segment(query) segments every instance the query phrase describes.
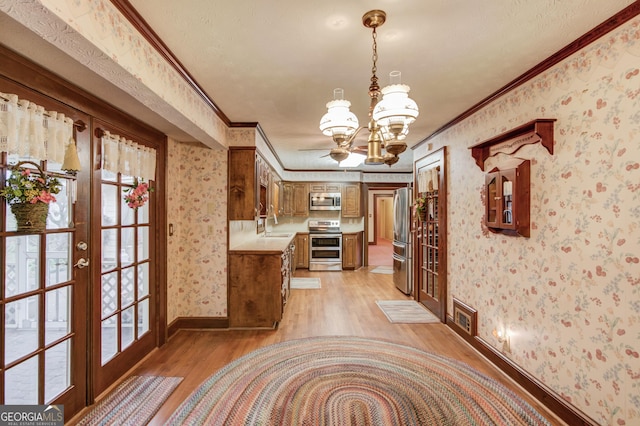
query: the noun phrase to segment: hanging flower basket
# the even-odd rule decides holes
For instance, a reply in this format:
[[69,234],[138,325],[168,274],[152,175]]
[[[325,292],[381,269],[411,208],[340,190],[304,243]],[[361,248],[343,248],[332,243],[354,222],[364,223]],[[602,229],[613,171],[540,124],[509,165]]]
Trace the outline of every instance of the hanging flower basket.
[[418,221],[422,222],[426,221],[427,205],[426,197],[419,197],[415,199],[414,207],[414,211]]
[[30,233],[42,233],[46,228],[46,221],[49,209],[49,204],[38,202],[33,204],[29,203],[14,204],[10,206],[11,210],[15,217],[17,224],[17,232]]
[[[60,181],[54,177],[47,176],[38,164],[30,161],[23,161],[13,166],[12,171],[6,182],[6,186],[0,190],[0,195],[7,200],[16,219],[18,232],[31,233],[39,233],[44,232],[49,209],[49,203],[57,201],[53,195],[59,193],[62,187]],[[32,164],[37,170],[20,167],[25,164]]]

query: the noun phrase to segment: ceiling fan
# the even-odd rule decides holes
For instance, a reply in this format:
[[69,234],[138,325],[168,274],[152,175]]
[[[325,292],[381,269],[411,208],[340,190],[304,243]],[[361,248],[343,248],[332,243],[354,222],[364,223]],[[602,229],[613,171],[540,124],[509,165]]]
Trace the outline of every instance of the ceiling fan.
[[[322,158],[330,156],[335,159],[343,157],[343,159],[347,157],[351,152],[367,154],[367,146],[365,145],[356,146],[355,144],[350,146],[338,146],[331,149],[329,153],[321,156],[320,158]],[[302,148],[297,151],[325,151],[326,153],[327,148]]]

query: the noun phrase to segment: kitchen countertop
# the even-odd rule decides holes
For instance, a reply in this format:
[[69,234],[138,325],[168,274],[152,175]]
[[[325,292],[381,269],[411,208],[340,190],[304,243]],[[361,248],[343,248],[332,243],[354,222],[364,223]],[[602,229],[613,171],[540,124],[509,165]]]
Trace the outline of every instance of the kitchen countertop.
[[249,253],[272,254],[276,254],[284,252],[289,246],[297,233],[293,232],[288,234],[285,236],[259,236],[254,240],[248,241],[241,244],[230,249],[229,252],[235,254]]

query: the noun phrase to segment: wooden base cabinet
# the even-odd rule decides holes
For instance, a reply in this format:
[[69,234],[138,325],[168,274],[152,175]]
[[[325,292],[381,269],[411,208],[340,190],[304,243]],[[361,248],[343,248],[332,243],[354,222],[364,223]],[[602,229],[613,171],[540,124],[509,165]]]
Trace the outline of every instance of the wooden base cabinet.
[[289,250],[284,253],[269,254],[229,253],[229,302],[228,306],[229,326],[233,328],[275,328],[282,318],[289,291],[290,265]]
[[298,233],[295,238],[295,258],[294,260],[296,268],[307,269],[309,268],[309,233]]
[[343,260],[343,269],[348,269],[353,270],[362,266],[362,233],[343,233],[343,240],[342,254]]

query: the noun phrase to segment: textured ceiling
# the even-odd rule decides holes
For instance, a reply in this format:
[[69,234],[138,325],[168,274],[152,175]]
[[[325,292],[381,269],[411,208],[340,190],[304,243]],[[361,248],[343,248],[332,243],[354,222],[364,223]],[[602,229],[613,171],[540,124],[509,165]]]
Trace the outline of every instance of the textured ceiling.
[[[419,104],[420,115],[411,128],[407,141],[411,147],[457,116],[631,4],[633,0],[509,0],[470,1],[466,0],[325,0],[321,2],[282,0],[275,2],[244,0],[225,1],[195,0],[180,3],[173,0],[128,0],[231,122],[259,122],[286,170],[337,170],[337,164],[328,157],[321,158],[334,144],[320,133],[318,124],[336,87],[342,87],[362,125],[367,123],[372,46],[371,31],[362,25],[361,16],[370,9],[383,9],[387,14],[387,22],[378,29],[378,75],[382,86],[387,84],[389,71],[401,70],[403,83],[411,86],[410,96]],[[15,37],[20,29],[0,18],[2,43],[34,59],[63,76],[76,74],[73,81],[180,140],[190,140],[189,135],[171,126],[121,91],[105,85],[89,73],[81,73],[44,54],[45,43],[33,36]],[[411,171],[412,153],[408,149],[396,166],[360,166],[361,171]],[[366,135],[358,137],[357,145],[366,144]],[[10,41],[5,37],[9,32],[13,37]]]

